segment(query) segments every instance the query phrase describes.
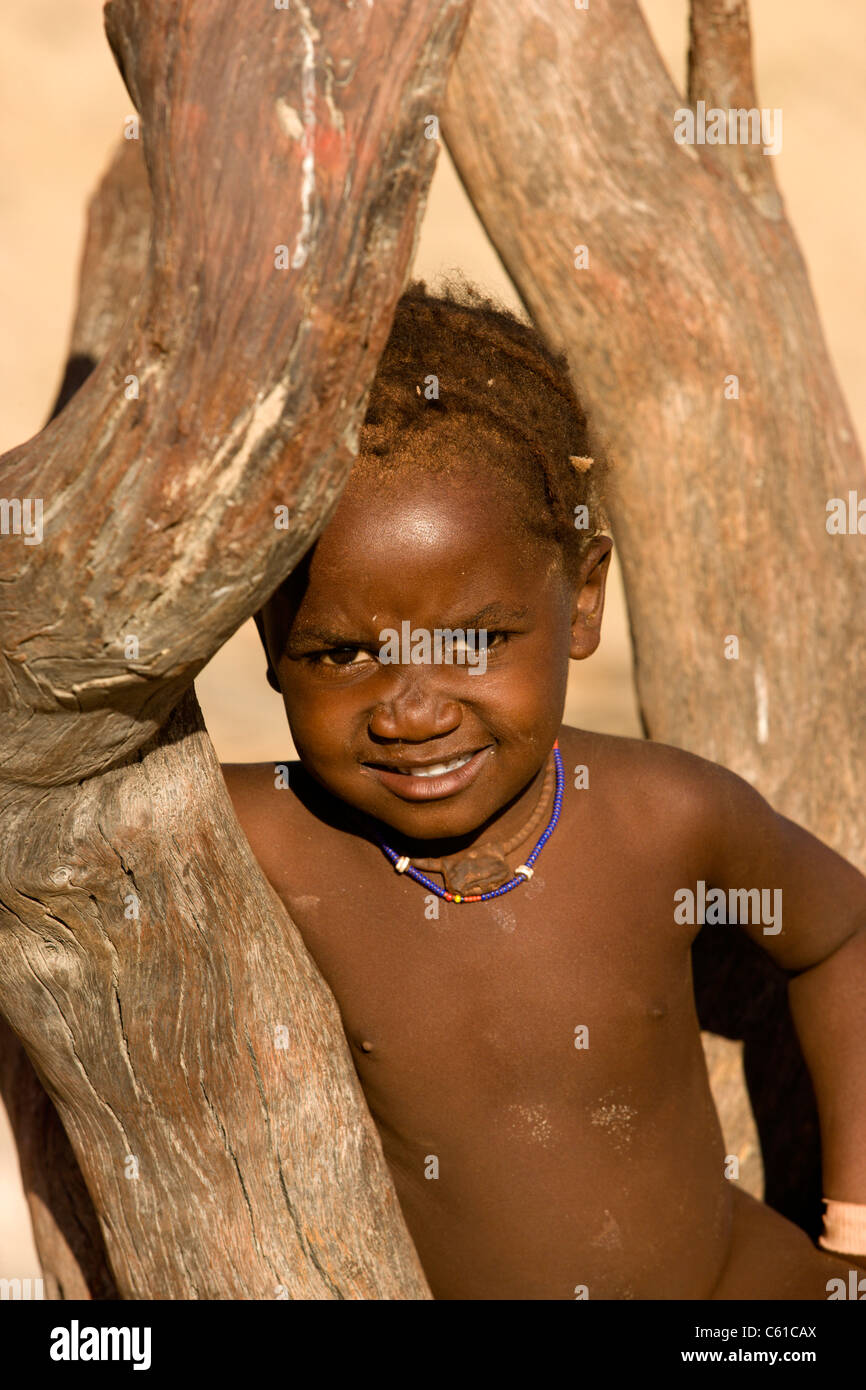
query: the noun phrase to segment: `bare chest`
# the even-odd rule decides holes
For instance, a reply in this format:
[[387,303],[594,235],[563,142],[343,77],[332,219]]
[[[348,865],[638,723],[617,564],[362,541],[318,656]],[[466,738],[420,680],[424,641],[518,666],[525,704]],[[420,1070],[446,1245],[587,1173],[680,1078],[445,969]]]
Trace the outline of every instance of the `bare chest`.
[[484,904],[448,905],[412,882],[389,875],[387,864],[371,863],[376,891],[365,891],[366,872],[350,883],[322,884],[315,895],[284,886],[282,895],[311,953],[335,995],[358,1072],[373,1108],[400,1106],[406,1123],[446,1103],[476,1109],[581,1102],[613,1116],[626,1115],[636,1096],[660,1098],[685,1039],[697,1040],[687,939],[673,922],[670,895],[661,888],[649,896],[641,872],[603,876],[596,865],[571,869],[568,884],[550,882],[564,867],[553,855],[527,886]]

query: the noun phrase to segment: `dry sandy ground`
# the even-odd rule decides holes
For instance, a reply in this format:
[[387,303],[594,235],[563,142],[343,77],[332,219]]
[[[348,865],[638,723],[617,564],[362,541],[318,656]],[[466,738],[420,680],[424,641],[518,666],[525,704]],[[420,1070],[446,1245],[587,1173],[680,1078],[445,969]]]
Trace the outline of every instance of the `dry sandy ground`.
[[[41,429],[61,378],[73,306],[85,204],[132,108],[103,37],[101,0],[0,0],[0,451],[20,443]],[[861,155],[866,111],[863,65],[866,13],[863,1],[752,0],[759,104],[784,111],[784,147],[776,165],[786,202],[806,255],[833,355],[862,437],[866,417],[866,347],[861,325],[866,279],[862,240],[866,196]],[[291,751],[279,697],[265,685],[263,657],[251,623],[234,637],[199,677],[197,688],[211,735],[222,761],[285,758]],[[443,151],[434,177],[414,269],[427,278],[455,265],[515,306],[518,300]],[[601,650],[585,667],[575,667],[567,711],[568,721],[615,733],[638,734],[625,609],[619,576],[615,574]],[[38,1273],[13,1147],[0,1106],[0,1278]],[[686,0],[647,0],[643,8],[674,80],[682,86],[686,48]]]

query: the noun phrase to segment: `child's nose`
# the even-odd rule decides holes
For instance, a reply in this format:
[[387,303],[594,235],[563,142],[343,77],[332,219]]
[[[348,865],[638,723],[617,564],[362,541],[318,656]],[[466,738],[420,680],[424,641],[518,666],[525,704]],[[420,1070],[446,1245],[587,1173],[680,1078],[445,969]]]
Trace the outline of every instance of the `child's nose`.
[[403,739],[414,742],[446,735],[458,727],[462,718],[461,705],[434,679],[425,679],[423,674],[411,668],[402,667],[391,670],[394,686],[390,696],[379,701],[370,714],[368,727],[371,737],[394,740]]

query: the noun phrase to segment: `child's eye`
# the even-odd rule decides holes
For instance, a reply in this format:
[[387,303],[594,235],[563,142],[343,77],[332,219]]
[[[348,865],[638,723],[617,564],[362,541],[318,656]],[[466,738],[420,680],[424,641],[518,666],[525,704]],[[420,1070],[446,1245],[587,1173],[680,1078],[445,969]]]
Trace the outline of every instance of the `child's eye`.
[[454,639],[451,645],[450,657],[452,661],[464,662],[471,664],[478,659],[478,655],[481,651],[488,652],[502,648],[512,634],[506,631],[498,631],[488,630],[484,639],[477,632],[472,640],[466,640]]
[[346,646],[319,653],[316,658],[323,665],[343,667],[359,664],[373,659],[369,653],[363,649]]
[[[377,661],[378,657],[376,653],[364,648],[348,645],[308,654],[305,659],[316,665],[328,667],[332,669],[346,669]],[[489,651],[501,648],[508,642],[511,633],[504,631],[487,631],[486,641],[476,640],[474,645],[465,641],[453,640],[447,655],[442,658],[447,662],[474,664],[481,650]]]
[[512,634],[506,631],[498,631],[488,630],[483,640],[478,632],[474,636],[474,640],[454,640],[447,660],[461,665],[476,666],[482,658],[482,652],[484,661],[490,656],[499,654],[504,648]]

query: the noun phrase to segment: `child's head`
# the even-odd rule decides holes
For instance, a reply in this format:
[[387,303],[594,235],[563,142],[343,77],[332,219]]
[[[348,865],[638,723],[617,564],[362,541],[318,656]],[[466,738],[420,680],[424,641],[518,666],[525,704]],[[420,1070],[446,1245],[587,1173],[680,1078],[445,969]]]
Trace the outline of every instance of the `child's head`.
[[[415,281],[400,299],[392,331],[377,371],[359,441],[359,456],[333,516],[303,562],[256,617],[269,655],[269,680],[282,691],[296,748],[307,771],[333,794],[411,838],[440,839],[471,833],[519,795],[545,760],[561,723],[569,659],[589,656],[598,642],[610,540],[600,535],[604,460],[592,457],[585,419],[568,381],[566,363],[548,350],[535,331],[466,286],[434,297]],[[416,634],[459,629],[487,633],[483,666],[429,655],[438,648],[416,645],[414,662],[382,660],[385,631]],[[445,763],[470,753],[479,755],[448,780],[393,771]]]

